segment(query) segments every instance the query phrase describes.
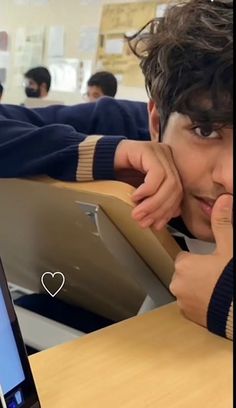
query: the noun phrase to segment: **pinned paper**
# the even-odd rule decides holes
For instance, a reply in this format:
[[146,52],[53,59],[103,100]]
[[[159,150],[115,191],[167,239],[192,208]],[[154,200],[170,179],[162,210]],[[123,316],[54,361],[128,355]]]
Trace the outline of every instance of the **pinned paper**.
[[78,59],[62,58],[55,58],[50,60],[49,61],[49,70],[51,74],[52,80],[51,87],[52,91],[57,91],[72,92],[76,91],[77,87],[78,72],[79,66],[78,68],[79,61]]
[[51,57],[64,57],[64,27],[60,26],[53,26],[49,28],[48,43],[48,56]]
[[98,32],[99,32],[97,27],[89,27],[81,26],[80,28],[79,41],[79,52],[80,54],[87,53],[93,53],[95,52],[97,48],[98,36]]
[[105,45],[105,53],[107,54],[122,55],[124,46],[124,40],[120,38],[116,38],[118,39],[107,39]]
[[168,5],[163,3],[164,4],[161,4],[157,5],[156,12],[156,17],[163,17],[167,8]]
[[16,36],[14,57],[15,67],[20,68],[24,71],[25,70],[42,64],[43,49],[44,43],[44,27],[38,27],[26,28],[21,27],[16,30]]

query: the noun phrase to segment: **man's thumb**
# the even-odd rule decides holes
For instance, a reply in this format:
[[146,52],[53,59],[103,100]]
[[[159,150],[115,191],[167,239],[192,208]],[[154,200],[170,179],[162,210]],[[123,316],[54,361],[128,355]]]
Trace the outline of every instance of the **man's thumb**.
[[233,196],[229,194],[222,194],[216,201],[213,208],[211,218],[211,224],[216,243],[216,248],[217,252],[225,253],[226,254],[232,251],[233,239],[232,215],[233,207]]

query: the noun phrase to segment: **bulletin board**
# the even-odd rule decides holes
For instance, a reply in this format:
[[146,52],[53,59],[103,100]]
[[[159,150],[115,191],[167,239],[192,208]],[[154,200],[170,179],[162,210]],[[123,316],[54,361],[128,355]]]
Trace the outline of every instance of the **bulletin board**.
[[138,87],[143,86],[144,82],[143,75],[139,66],[139,61],[136,56],[134,56],[128,46],[127,42],[124,38],[124,34],[133,34],[143,27],[147,22],[156,16],[158,1],[151,1],[149,2],[125,3],[104,5],[103,7],[99,35],[99,39],[96,62],[97,69],[107,70],[113,73],[121,84],[125,86],[129,86]]

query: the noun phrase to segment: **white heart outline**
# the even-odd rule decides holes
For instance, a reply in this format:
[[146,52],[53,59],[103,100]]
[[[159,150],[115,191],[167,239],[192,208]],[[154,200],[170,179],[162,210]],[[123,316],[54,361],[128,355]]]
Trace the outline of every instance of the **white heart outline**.
[[[44,288],[48,293],[51,297],[55,297],[63,287],[65,283],[65,277],[63,273],[59,271],[53,273],[48,271],[41,276],[41,283]],[[44,283],[44,279],[45,275],[50,275],[53,279],[55,275],[59,275],[62,276],[62,282],[59,288],[54,294],[49,291],[49,290]]]

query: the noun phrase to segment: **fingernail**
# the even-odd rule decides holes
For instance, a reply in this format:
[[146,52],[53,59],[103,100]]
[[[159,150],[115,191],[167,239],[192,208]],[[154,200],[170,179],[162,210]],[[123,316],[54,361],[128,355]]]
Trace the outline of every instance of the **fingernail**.
[[227,195],[225,194],[226,195],[222,195],[220,199],[220,207],[221,209],[226,211],[230,210],[232,206],[232,202],[233,196],[232,196],[228,194]]
[[154,225],[154,226],[156,230],[160,230],[168,223],[165,221],[161,221],[157,223]]
[[153,224],[154,219],[153,221],[153,219],[148,219],[142,222],[140,222],[140,226],[143,228],[146,228]]
[[136,219],[140,219],[144,218],[147,214],[143,212],[135,212],[134,210],[133,215],[133,217]]

